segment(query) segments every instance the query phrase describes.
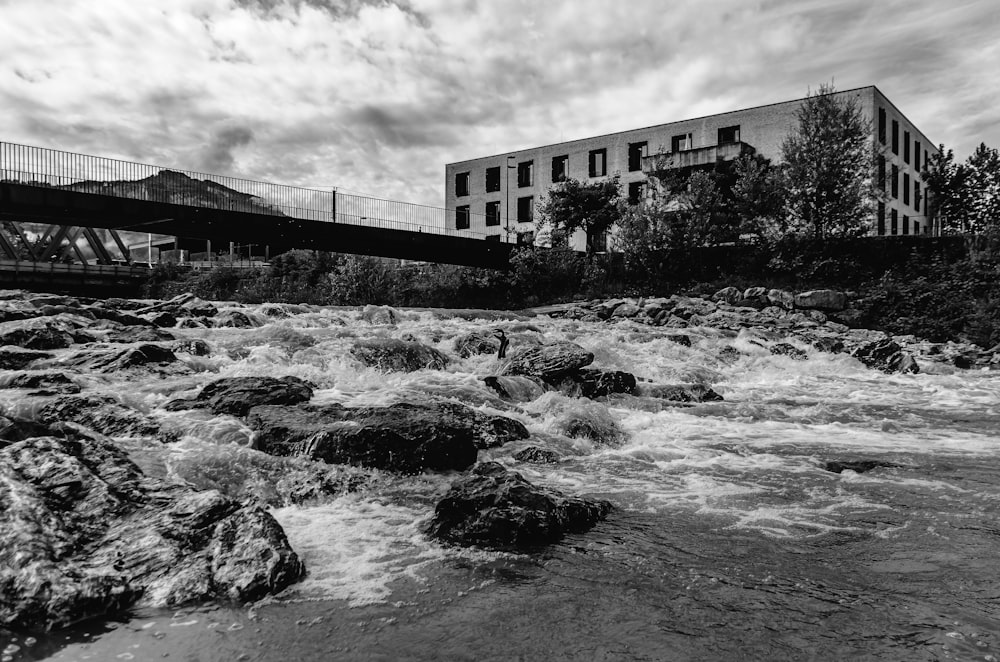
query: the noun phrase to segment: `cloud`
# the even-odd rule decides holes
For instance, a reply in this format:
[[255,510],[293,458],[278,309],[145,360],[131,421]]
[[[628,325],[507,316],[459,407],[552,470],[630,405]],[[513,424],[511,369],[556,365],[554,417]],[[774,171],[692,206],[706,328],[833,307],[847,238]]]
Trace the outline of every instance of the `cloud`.
[[215,132],[204,157],[203,168],[208,172],[213,173],[218,172],[223,173],[232,171],[235,161],[234,150],[247,145],[254,139],[254,133],[250,128],[242,126],[224,127]]

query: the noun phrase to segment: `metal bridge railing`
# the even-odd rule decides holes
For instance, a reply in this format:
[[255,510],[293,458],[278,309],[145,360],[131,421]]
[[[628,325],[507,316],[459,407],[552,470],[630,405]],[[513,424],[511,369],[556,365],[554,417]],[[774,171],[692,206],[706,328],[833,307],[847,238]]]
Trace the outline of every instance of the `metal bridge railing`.
[[[146,200],[211,209],[223,209],[257,214],[480,239],[486,239],[486,216],[415,204],[272,183],[151,165],[4,142],[0,142],[0,181],[132,199]],[[456,219],[456,213],[462,213],[464,217]],[[456,229],[461,224],[468,229]]]

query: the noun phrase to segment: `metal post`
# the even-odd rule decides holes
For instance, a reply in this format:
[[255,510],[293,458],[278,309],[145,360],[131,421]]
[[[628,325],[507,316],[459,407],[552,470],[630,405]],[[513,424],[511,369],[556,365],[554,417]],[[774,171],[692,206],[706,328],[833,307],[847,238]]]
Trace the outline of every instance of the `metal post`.
[[151,233],[147,233],[147,259],[149,267],[152,267],[152,242]]

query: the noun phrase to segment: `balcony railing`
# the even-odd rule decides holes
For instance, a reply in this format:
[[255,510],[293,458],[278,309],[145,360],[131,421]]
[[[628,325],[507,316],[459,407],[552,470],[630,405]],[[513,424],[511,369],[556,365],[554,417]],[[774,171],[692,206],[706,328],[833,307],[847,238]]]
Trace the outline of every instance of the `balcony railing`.
[[643,171],[647,173],[665,169],[685,168],[711,165],[719,161],[731,161],[744,154],[751,155],[756,153],[755,147],[743,142],[734,142],[706,147],[663,153],[647,156],[642,158]]

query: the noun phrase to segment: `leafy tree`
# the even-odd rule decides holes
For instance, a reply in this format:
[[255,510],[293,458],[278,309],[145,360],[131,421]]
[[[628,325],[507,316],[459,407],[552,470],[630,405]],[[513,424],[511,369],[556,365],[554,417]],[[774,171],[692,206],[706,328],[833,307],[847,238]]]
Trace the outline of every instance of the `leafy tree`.
[[989,148],[982,142],[965,162],[962,181],[965,191],[964,197],[967,205],[968,228],[972,232],[978,234],[1000,231],[1000,153],[994,148]]
[[554,185],[539,206],[536,227],[541,238],[549,238],[553,246],[566,246],[571,235],[578,230],[584,230],[588,236],[587,253],[592,253],[596,247],[592,239],[605,234],[621,217],[621,193],[619,177],[616,175],[605,180],[587,183],[574,179],[569,179]]
[[652,197],[658,204],[648,209],[648,213],[663,215],[661,225],[669,240],[670,247],[681,249],[735,240],[739,233],[731,210],[732,202],[733,172],[731,164],[719,161],[709,170],[702,168],[674,168],[671,155],[661,152],[654,161],[654,166],[648,176],[656,183]]
[[966,203],[964,199],[966,191],[966,171],[964,165],[955,163],[953,149],[946,150],[944,144],[940,144],[938,152],[930,156],[920,176],[930,189],[928,214],[939,225],[943,234],[956,234],[968,231],[966,215]]
[[835,236],[860,236],[868,230],[872,214],[872,203],[874,198],[873,169],[874,158],[870,123],[863,115],[859,105],[853,98],[837,99],[833,86],[825,84],[804,100],[798,111],[798,127],[782,144],[783,158],[786,164],[787,209],[793,230],[819,238]]
[[735,178],[732,188],[732,211],[738,220],[741,235],[747,235],[768,241],[773,241],[779,239],[786,234],[788,228],[784,212],[785,200],[784,178],[782,169],[773,165],[770,160],[758,155],[742,155],[733,162],[733,170]]

